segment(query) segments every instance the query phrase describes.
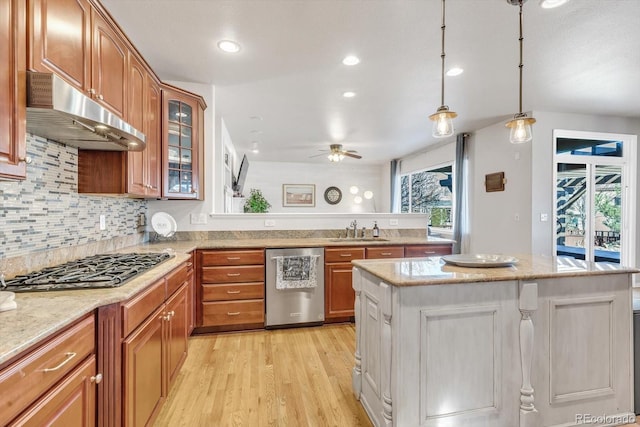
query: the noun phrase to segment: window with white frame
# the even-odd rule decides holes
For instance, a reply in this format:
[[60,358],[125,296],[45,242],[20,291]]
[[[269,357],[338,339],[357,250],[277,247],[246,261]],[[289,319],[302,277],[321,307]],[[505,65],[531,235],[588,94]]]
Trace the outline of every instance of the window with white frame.
[[400,212],[405,213],[430,213],[430,226],[441,228],[452,228],[453,220],[453,199],[452,195],[453,183],[452,176],[454,167],[451,164],[435,168],[411,172],[400,176],[401,201]]

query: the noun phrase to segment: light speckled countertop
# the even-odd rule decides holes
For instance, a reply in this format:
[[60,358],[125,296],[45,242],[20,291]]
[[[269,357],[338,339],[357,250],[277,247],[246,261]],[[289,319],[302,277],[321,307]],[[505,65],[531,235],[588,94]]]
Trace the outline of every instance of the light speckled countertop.
[[376,276],[389,284],[397,286],[415,286],[519,280],[528,280],[559,277],[570,277],[609,274],[621,274],[636,273],[640,270],[607,263],[595,263],[561,257],[551,257],[526,255],[514,255],[519,261],[514,265],[507,267],[477,268],[461,267],[445,263],[440,257],[373,260],[356,260],[351,262],[356,266]]
[[176,256],[117,288],[44,292],[16,293],[17,309],[0,313],[0,365],[52,334],[60,330],[98,307],[126,300],[135,295],[188,259],[187,253],[196,249],[222,249],[303,247],[364,246],[430,244],[452,244],[451,240],[432,237],[427,238],[407,237],[393,237],[386,240],[366,240],[318,238],[288,238],[209,240],[185,241],[163,241],[130,246],[114,252],[159,252],[165,249],[172,249]]

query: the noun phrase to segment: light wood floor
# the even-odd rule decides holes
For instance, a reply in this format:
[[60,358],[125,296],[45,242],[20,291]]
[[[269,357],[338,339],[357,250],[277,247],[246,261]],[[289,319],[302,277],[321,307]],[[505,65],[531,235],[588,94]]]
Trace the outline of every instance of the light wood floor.
[[156,421],[155,426],[249,426],[253,427],[274,426],[331,426],[342,427],[371,425],[365,412],[351,391],[351,372],[355,347],[355,330],[352,324],[200,336],[190,338],[189,355]]

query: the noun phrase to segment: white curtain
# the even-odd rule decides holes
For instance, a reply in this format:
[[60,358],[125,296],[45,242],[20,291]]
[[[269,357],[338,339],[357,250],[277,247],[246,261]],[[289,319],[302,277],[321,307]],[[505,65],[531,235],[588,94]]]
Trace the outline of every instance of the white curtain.
[[400,180],[401,160],[395,159],[390,162],[390,212],[395,213],[400,213],[400,199],[401,193],[400,184]]

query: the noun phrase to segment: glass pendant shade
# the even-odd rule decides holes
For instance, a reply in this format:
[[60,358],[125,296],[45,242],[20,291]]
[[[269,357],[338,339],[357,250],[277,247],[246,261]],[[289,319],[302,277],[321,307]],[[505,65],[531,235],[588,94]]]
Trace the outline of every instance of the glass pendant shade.
[[429,117],[433,122],[432,135],[437,138],[441,138],[450,136],[454,134],[453,118],[457,117],[457,113],[448,110],[448,107],[444,106],[438,109],[438,111],[430,116]]
[[536,122],[535,118],[530,118],[524,114],[517,114],[514,118],[505,125],[510,128],[510,142],[514,144],[526,143],[532,140],[532,124]]

